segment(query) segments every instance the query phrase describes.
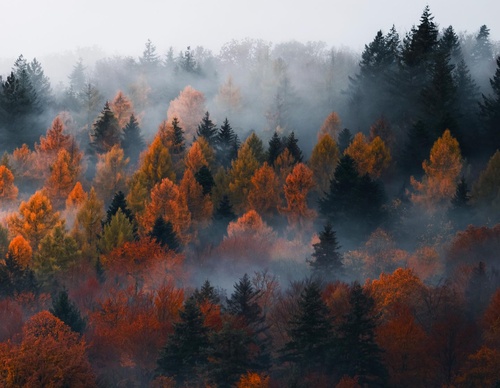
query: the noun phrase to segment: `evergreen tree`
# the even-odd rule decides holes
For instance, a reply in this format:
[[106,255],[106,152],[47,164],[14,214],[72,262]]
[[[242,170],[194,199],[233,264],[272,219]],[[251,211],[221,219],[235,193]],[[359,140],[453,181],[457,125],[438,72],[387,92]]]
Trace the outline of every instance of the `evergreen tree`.
[[149,236],[155,240],[160,245],[176,252],[180,251],[181,246],[176,234],[170,221],[166,222],[162,216],[158,216],[155,220],[154,224],[151,231],[150,230]]
[[193,296],[194,300],[199,304],[201,304],[204,302],[208,302],[216,305],[220,304],[221,300],[219,295],[211,284],[208,279],[207,279],[199,290],[197,289],[194,291]]
[[200,124],[198,125],[197,134],[198,137],[204,137],[205,139],[211,147],[215,147],[217,142],[217,134],[218,130],[216,126],[210,118],[209,112],[207,111],[204,116]]
[[190,46],[189,45],[183,54],[181,53],[180,57],[178,61],[179,68],[183,70],[184,72],[194,74],[199,74],[200,70],[198,65],[194,57],[193,51],[192,50]]
[[104,107],[100,114],[92,126],[91,137],[91,146],[94,151],[98,153],[104,153],[110,151],[113,146],[120,143],[120,130],[117,120],[109,106],[108,102],[106,102]]
[[40,106],[44,109],[46,109],[52,105],[54,101],[49,78],[45,75],[42,67],[35,57],[27,66],[26,70],[33,88],[34,92],[36,95]]
[[314,251],[312,255],[312,259],[308,261],[316,275],[323,276],[327,278],[327,279],[333,276],[338,277],[342,270],[342,256],[340,252],[340,246],[337,241],[336,232],[334,231],[331,223],[327,222],[323,230],[319,234],[319,238],[320,242],[313,244]]
[[382,362],[381,357],[382,351],[377,344],[375,338],[375,333],[378,323],[378,316],[374,311],[375,304],[373,298],[366,293],[358,283],[354,283],[351,287],[349,297],[350,309],[345,318],[344,322],[339,329],[339,345],[338,362],[342,373],[352,377],[358,376],[360,384],[372,387],[386,387],[387,372]]
[[274,164],[276,160],[283,151],[285,147],[282,140],[276,131],[275,131],[272,137],[269,142],[268,151],[268,157],[267,161],[270,166],[274,166]]
[[344,152],[349,146],[353,140],[353,136],[351,132],[348,128],[344,128],[339,134],[338,139],[338,145],[340,154],[343,154]]
[[303,158],[302,152],[298,145],[298,140],[295,136],[295,135],[293,130],[287,138],[286,143],[286,148],[289,151],[295,162],[296,163],[301,163]]
[[500,56],[498,56],[496,61],[497,67],[494,77],[490,81],[491,87],[493,92],[492,95],[488,96],[483,95],[483,100],[480,104],[481,119],[483,120],[484,132],[483,140],[485,149],[488,151],[487,154],[492,154],[500,145],[500,65]]
[[451,64],[456,65],[463,57],[460,45],[459,37],[455,32],[452,26],[446,28],[438,42],[438,46],[439,52],[450,57]]
[[25,292],[31,292],[38,295],[39,286],[34,273],[29,267],[22,267],[12,254],[7,254],[4,263],[0,263],[0,295],[5,296],[13,296]]
[[112,218],[117,212],[120,209],[133,226],[135,223],[135,218],[132,212],[128,207],[126,199],[124,193],[121,191],[117,191],[114,195],[111,203],[106,213],[106,219],[103,226],[109,224]]
[[212,173],[211,173],[209,168],[205,165],[203,165],[195,174],[194,176],[197,182],[202,186],[203,190],[203,195],[206,195],[211,193],[212,189],[215,184]]
[[408,138],[402,158],[402,165],[406,174],[417,177],[421,176],[423,174],[422,163],[428,156],[433,144],[433,138],[423,121],[417,121],[414,125],[410,127],[408,134]]
[[180,125],[179,121],[177,117],[174,117],[172,120],[173,137],[172,142],[172,154],[179,155],[177,154],[182,154],[185,150],[185,141],[184,132]]
[[140,153],[144,149],[145,145],[141,132],[141,129],[137,120],[133,114],[130,117],[128,122],[123,129],[123,134],[121,144],[121,146],[125,154],[125,156],[130,158],[132,165],[136,164],[139,158]]
[[217,159],[222,166],[226,168],[230,166],[232,160],[237,156],[234,152],[237,141],[237,137],[229,122],[226,117],[218,132],[216,142]]
[[492,45],[489,38],[490,36],[490,29],[486,25],[482,25],[476,37],[476,41],[471,54],[473,62],[476,63],[485,62],[489,61],[493,58],[493,54]]
[[286,344],[283,350],[284,354],[283,360],[295,362],[300,369],[304,371],[316,370],[321,371],[331,369],[333,338],[332,327],[328,315],[328,310],[322,299],[320,285],[316,282],[310,282],[303,290],[298,301],[298,307],[288,324],[289,326],[288,332],[290,339]]
[[189,385],[189,381],[196,381],[200,372],[204,367],[207,362],[208,330],[204,325],[204,318],[198,306],[193,298],[189,298],[185,303],[183,308],[180,312],[180,321],[174,324],[174,333],[170,335],[166,345],[162,350],[158,362],[158,372],[163,375],[174,377],[179,385],[185,384]]
[[67,290],[63,288],[52,300],[52,308],[49,310],[51,314],[58,318],[71,328],[75,332],[82,334],[85,330],[86,326],[86,321],[82,317],[79,310],[75,304],[69,298]]

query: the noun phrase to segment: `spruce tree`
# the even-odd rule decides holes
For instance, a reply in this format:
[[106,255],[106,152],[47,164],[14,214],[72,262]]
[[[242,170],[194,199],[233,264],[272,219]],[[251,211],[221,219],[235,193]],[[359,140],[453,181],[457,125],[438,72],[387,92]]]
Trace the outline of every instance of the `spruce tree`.
[[180,243],[176,234],[170,221],[166,222],[162,216],[158,216],[155,220],[154,224],[151,231],[150,230],[149,236],[154,239],[159,244],[163,247],[165,247],[175,252],[179,252],[181,247]]
[[8,253],[3,264],[0,262],[0,295],[5,296],[12,296],[26,292],[30,292],[35,294],[38,294],[40,287],[37,281],[33,270],[28,267],[23,268],[12,254]]
[[226,168],[230,166],[231,162],[235,156],[233,151],[237,141],[237,137],[230,124],[226,117],[224,121],[219,129],[217,135],[217,144],[216,148],[217,152],[217,158],[220,164]]
[[500,56],[498,56],[496,60],[497,66],[494,76],[490,81],[491,86],[493,93],[489,96],[483,95],[483,100],[480,104],[480,108],[481,118],[483,122],[484,129],[484,133],[483,137],[484,145],[488,155],[493,153],[500,145],[500,65]]
[[337,240],[336,233],[333,229],[331,222],[327,222],[323,230],[319,234],[319,238],[320,242],[313,244],[314,251],[312,255],[312,259],[308,260],[308,262],[316,275],[323,276],[327,279],[334,277],[338,277],[342,271],[342,256],[340,252],[340,246]]
[[203,195],[205,195],[210,194],[215,183],[214,179],[210,170],[206,165],[203,165],[195,174],[194,176],[197,182],[202,186],[203,190]]
[[197,133],[196,133],[198,137],[204,137],[207,142],[208,142],[210,146],[215,148],[217,141],[217,128],[210,118],[209,112],[207,111],[204,116],[201,122],[198,126]]
[[135,223],[135,218],[132,212],[128,207],[127,201],[125,195],[122,191],[119,191],[114,194],[111,204],[106,212],[106,219],[103,226],[110,223],[113,216],[117,213],[119,208],[122,212],[130,222],[133,226]]
[[61,320],[67,325],[75,332],[82,334],[86,327],[86,321],[82,317],[79,310],[75,304],[69,298],[67,290],[63,288],[52,300],[52,308],[49,310],[52,314]]
[[298,307],[288,324],[289,327],[288,332],[290,340],[285,346],[283,350],[283,360],[294,362],[303,371],[309,371],[314,370],[323,371],[326,369],[331,369],[333,338],[332,326],[328,316],[328,310],[321,296],[321,289],[319,283],[315,282],[310,282],[303,290],[298,301]]
[[295,136],[295,134],[293,130],[287,138],[286,143],[286,148],[289,151],[295,162],[296,163],[301,163],[303,158],[302,152],[298,145],[298,140]]
[[117,120],[109,106],[109,103],[106,101],[104,108],[92,126],[91,133],[91,142],[90,144],[93,150],[98,153],[103,153],[107,152],[115,145],[120,143],[120,129]]
[[169,337],[165,346],[162,350],[158,362],[158,372],[162,375],[170,376],[174,378],[179,385],[188,384],[196,380],[203,369],[207,362],[208,334],[208,329],[204,324],[204,320],[203,315],[198,306],[193,298],[189,298],[185,303],[183,309],[179,312],[180,318],[179,322],[174,323],[174,331]]
[[339,350],[337,363],[342,373],[352,377],[357,376],[360,384],[372,387],[382,387],[386,386],[387,380],[387,370],[383,364],[381,356],[382,352],[375,340],[375,331],[378,325],[378,316],[374,310],[375,304],[373,298],[366,293],[358,283],[354,283],[351,287],[349,295],[350,310],[345,317],[344,323],[339,327]]
[[177,155],[182,154],[185,150],[185,142],[184,131],[180,126],[180,125],[179,121],[177,117],[172,118],[173,138],[173,143],[171,148],[172,150],[172,154]]
[[137,120],[133,114],[129,117],[129,121],[123,129],[123,135],[121,145],[126,157],[129,157],[133,166],[137,162],[140,154],[144,148],[145,144],[141,134],[141,129]]
[[269,142],[268,149],[268,157],[267,161],[270,166],[274,166],[274,164],[276,160],[283,151],[285,147],[282,140],[276,131],[273,135]]
[[228,224],[229,222],[233,221],[237,218],[236,215],[233,210],[233,207],[229,199],[228,195],[223,195],[223,196],[214,214],[214,218],[216,221],[220,221],[224,222]]
[[419,177],[424,173],[422,166],[423,161],[428,157],[434,141],[432,135],[424,122],[419,120],[412,126],[410,128],[408,132],[408,137],[402,159],[402,167],[404,168],[404,172],[408,175]]
[[218,305],[221,301],[219,295],[211,284],[209,280],[207,279],[199,290],[197,288],[194,292],[193,295],[194,300],[199,304],[202,304],[203,302],[207,302]]
[[350,145],[353,140],[353,136],[351,132],[348,128],[344,128],[339,134],[338,139],[338,145],[340,154],[343,154],[344,152]]

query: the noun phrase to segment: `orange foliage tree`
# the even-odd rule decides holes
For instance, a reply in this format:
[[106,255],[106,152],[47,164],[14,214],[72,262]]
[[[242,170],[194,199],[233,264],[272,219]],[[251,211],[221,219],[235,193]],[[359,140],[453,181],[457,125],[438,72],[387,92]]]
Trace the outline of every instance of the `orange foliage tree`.
[[87,358],[86,353],[87,346],[84,340],[61,321],[47,311],[42,311],[29,319],[23,327],[22,341],[19,345],[9,344],[0,348],[0,363],[3,373],[0,374],[0,381],[5,387],[97,387],[95,377]]
[[125,158],[123,149],[118,145],[114,145],[107,153],[98,155],[98,161],[96,167],[96,173],[93,186],[95,187],[97,195],[106,203],[111,201],[114,194],[119,191],[125,191],[126,185],[126,167],[129,162],[129,158]]
[[381,138],[377,136],[370,142],[368,142],[365,136],[361,132],[356,134],[352,142],[345,151],[345,153],[353,158],[356,162],[357,168],[360,175],[367,174],[374,178],[378,178],[384,170],[388,167],[391,160],[390,152]]
[[208,163],[203,154],[199,139],[193,143],[189,149],[187,153],[184,161],[185,165],[185,168],[191,170],[193,174],[199,171],[202,166],[207,166],[208,168]]
[[18,189],[14,183],[14,176],[9,168],[1,164],[0,169],[0,204],[5,204],[9,203],[13,201],[17,198],[18,193]]
[[123,129],[129,120],[131,114],[133,114],[133,105],[131,100],[121,91],[118,91],[110,105],[111,110],[112,110],[118,122],[119,128]]
[[278,208],[281,203],[280,193],[281,189],[278,178],[272,167],[265,162],[264,165],[257,169],[251,179],[251,187],[248,194],[248,208],[253,209],[264,216],[271,216],[277,213]]
[[23,201],[20,205],[19,210],[19,214],[13,214],[7,217],[7,222],[9,226],[11,233],[21,235],[30,242],[32,249],[36,251],[41,240],[57,226],[62,222],[59,217],[59,213],[53,211],[52,204],[48,197],[41,191],[37,191],[31,196],[27,202]]
[[66,199],[66,207],[69,208],[75,208],[79,207],[82,203],[84,203],[87,198],[87,194],[84,190],[80,181],[76,182],[76,183]]
[[[51,172],[45,183],[45,188],[47,193],[55,205],[59,207],[64,204],[64,201],[67,197],[76,183],[81,170],[80,165],[81,154],[72,155],[65,149],[60,149],[54,162],[50,168]],[[74,158],[76,155],[76,161]]]
[[229,189],[231,202],[237,212],[239,212],[246,207],[247,196],[251,187],[251,179],[255,172],[259,166],[259,164],[253,153],[249,144],[246,141],[239,150],[238,153],[237,158],[231,162],[231,168],[229,172],[230,178]]
[[443,134],[434,144],[430,152],[429,160],[425,160],[422,165],[426,175],[420,183],[411,176],[411,183],[416,192],[411,195],[412,202],[423,206],[429,211],[435,211],[437,206],[449,206],[451,199],[456,191],[456,187],[457,179],[462,168],[462,159],[458,141],[452,137],[450,131],[446,130]]
[[207,223],[211,218],[213,210],[213,205],[209,195],[203,195],[203,188],[196,180],[193,173],[190,169],[187,169],[184,174],[179,186],[179,195],[186,200],[188,209],[191,214],[192,221],[203,223]]
[[26,267],[31,264],[33,251],[29,243],[22,235],[19,235],[14,238],[11,241],[8,248],[8,252],[22,267]]
[[327,117],[323,123],[318,134],[318,140],[320,140],[323,136],[328,134],[332,139],[337,139],[339,134],[341,130],[341,122],[340,118],[336,112],[331,112]]

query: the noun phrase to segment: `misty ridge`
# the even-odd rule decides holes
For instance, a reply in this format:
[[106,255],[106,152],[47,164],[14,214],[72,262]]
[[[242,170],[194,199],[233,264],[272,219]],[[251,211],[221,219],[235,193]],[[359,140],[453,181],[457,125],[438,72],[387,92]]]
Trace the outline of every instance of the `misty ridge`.
[[160,54],[149,39],[140,57],[109,57],[94,48],[76,58],[73,53],[53,56],[54,64],[20,55],[0,78],[0,324],[0,386],[163,387],[304,387],[497,386],[500,382],[500,338],[497,327],[500,314],[500,42],[491,41],[488,25],[469,35],[436,23],[428,6],[415,24],[404,36],[393,27],[376,32],[362,53],[328,47],[323,42],[268,42],[251,38],[226,43],[218,54],[193,46]]

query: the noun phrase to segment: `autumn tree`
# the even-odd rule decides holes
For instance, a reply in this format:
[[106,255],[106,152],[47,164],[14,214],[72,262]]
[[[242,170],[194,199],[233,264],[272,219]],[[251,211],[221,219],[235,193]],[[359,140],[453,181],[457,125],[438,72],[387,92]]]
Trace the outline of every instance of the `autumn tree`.
[[42,311],[31,317],[23,327],[22,339],[19,345],[10,345],[7,360],[2,356],[6,372],[0,376],[2,385],[16,387],[39,386],[64,387],[97,387],[96,380],[86,354],[86,343],[78,334],[74,332],[60,320],[47,311]]
[[15,259],[20,266],[24,268],[32,265],[32,259],[33,251],[29,243],[22,235],[17,235],[19,236],[14,237],[9,244],[8,250],[7,254]]
[[190,170],[194,173],[198,172],[204,165],[208,167],[208,163],[203,154],[202,148],[198,138],[198,140],[193,143],[189,149],[187,153],[184,161],[186,169]]
[[486,167],[480,174],[479,178],[473,186],[472,197],[474,203],[480,206],[485,206],[489,209],[500,209],[500,150],[497,150],[494,155],[490,159]]
[[355,136],[349,147],[345,150],[345,154],[351,156],[356,162],[357,167],[360,174],[361,175],[369,174],[372,178],[378,178],[383,170],[387,168],[391,160],[391,157],[389,151],[380,137],[376,137],[369,143],[364,135],[360,132],[355,135]]
[[47,193],[53,202],[58,207],[60,208],[78,180],[81,169],[80,164],[81,154],[72,155],[65,149],[60,149],[54,162],[50,167],[51,171],[49,176],[46,181],[45,186]]
[[0,203],[5,204],[12,203],[17,197],[18,193],[18,189],[14,183],[14,176],[9,168],[1,164],[0,169]]
[[[259,162],[259,165],[263,163],[267,160],[267,154],[264,148],[263,142],[257,134],[253,130],[245,141],[249,146],[258,162]],[[300,158],[300,149],[295,150]],[[296,139],[292,141],[293,143]]]
[[59,213],[53,211],[52,204],[48,197],[41,191],[37,191],[30,197],[28,201],[22,201],[19,208],[19,214],[12,214],[7,218],[7,222],[12,233],[21,235],[29,241],[33,250],[36,251],[41,240],[56,226],[61,224],[59,217]]
[[435,210],[435,206],[449,206],[449,202],[455,191],[456,182],[462,168],[462,160],[459,145],[456,139],[452,137],[450,131],[446,130],[443,134],[434,144],[431,150],[429,160],[425,160],[422,165],[426,175],[420,183],[412,177],[411,182],[416,192],[411,195],[411,198],[414,203],[421,204],[430,211]]
[[118,123],[118,128],[124,128],[127,123],[133,114],[133,105],[131,101],[120,89],[115,96],[109,107],[113,113]]
[[231,168],[229,172],[230,177],[229,188],[231,202],[237,211],[245,208],[248,194],[251,188],[251,179],[253,175],[258,167],[258,163],[248,143],[244,143],[238,152],[238,157],[231,162]]
[[335,112],[331,112],[327,117],[323,123],[318,133],[318,141],[320,141],[323,136],[328,134],[333,140],[338,139],[339,134],[341,131],[341,121],[339,115]]
[[231,76],[228,76],[225,82],[221,85],[215,98],[218,107],[220,111],[224,112],[225,115],[230,116],[240,111],[242,106],[241,101],[241,95],[240,88],[235,85]]
[[99,241],[99,247],[103,253],[108,253],[115,248],[120,246],[127,242],[134,240],[134,227],[129,218],[124,214],[120,208],[118,208],[115,214],[111,218],[109,222],[104,225],[102,235]]
[[267,216],[275,215],[281,203],[280,193],[281,189],[278,179],[272,167],[271,167],[265,162],[263,166],[257,169],[251,179],[251,187],[248,194],[248,208],[256,210],[260,214]]
[[82,249],[90,253],[95,255],[98,241],[102,232],[102,221],[104,217],[104,204],[98,197],[94,188],[92,187],[85,202],[80,207],[77,213],[76,220],[74,225],[73,232],[78,241],[82,244]]
[[207,222],[211,218],[213,210],[213,205],[209,195],[205,195],[203,192],[203,188],[196,180],[194,175],[190,169],[187,169],[184,174],[179,186],[179,194],[185,198],[190,213],[192,221],[201,222],[199,223]]
[[100,199],[107,203],[109,202],[114,194],[119,191],[124,191],[126,187],[126,168],[130,160],[124,156],[124,150],[119,147],[119,145],[114,145],[107,153],[98,155],[98,161],[96,167],[96,173],[93,184]]
[[284,191],[287,204],[287,208],[280,208],[280,211],[286,214],[289,220],[289,224],[293,226],[298,224],[303,227],[307,221],[315,216],[315,211],[308,208],[307,197],[310,191],[314,186],[313,175],[312,171],[305,165],[302,163],[298,163],[293,169],[291,173],[287,176]]
[[113,112],[110,107],[108,102],[106,102],[104,107],[94,123],[93,123],[90,135],[90,143],[93,150],[98,153],[104,153],[110,151],[113,146],[120,143],[120,126]]
[[87,198],[87,194],[83,189],[82,185],[79,180],[78,182],[76,182],[76,183],[66,199],[66,208],[76,208],[80,206]]
[[200,118],[203,117],[206,111],[205,106],[205,99],[204,94],[187,85],[180,93],[178,97],[172,101],[170,103],[167,113],[167,119],[170,123],[175,116],[179,121],[180,126],[184,129],[187,137],[190,141],[195,136]]
[[314,147],[308,164],[313,172],[313,176],[316,184],[315,189],[321,194],[326,193],[329,188],[330,182],[333,176],[339,157],[339,149],[334,139],[328,134],[326,134],[321,137]]

